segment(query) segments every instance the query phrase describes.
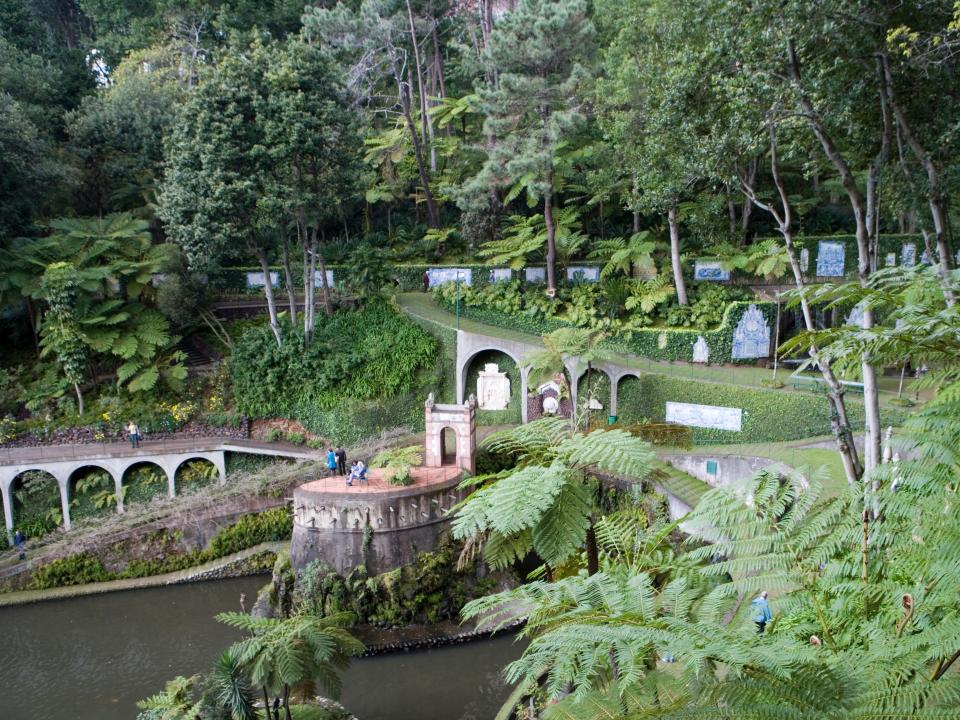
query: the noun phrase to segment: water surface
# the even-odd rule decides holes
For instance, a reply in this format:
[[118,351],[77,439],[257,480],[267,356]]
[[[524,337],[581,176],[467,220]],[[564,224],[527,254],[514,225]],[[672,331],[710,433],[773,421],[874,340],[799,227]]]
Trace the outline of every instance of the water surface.
[[[136,701],[161,690],[166,680],[175,676],[206,672],[218,654],[240,636],[240,632],[214,621],[212,616],[224,610],[239,610],[240,593],[246,593],[248,607],[265,580],[264,576],[106,594],[0,609],[0,716],[5,720],[130,720],[137,715]],[[362,720],[490,720],[510,690],[498,675],[501,668],[521,652],[509,637],[432,650],[393,654],[356,660],[344,676],[343,703]]]

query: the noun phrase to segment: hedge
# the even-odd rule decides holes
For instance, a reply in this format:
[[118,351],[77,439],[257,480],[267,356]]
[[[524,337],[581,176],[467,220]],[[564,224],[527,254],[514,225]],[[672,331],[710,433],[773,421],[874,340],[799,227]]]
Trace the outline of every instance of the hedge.
[[[632,331],[630,338],[611,339],[606,343],[608,349],[656,360],[693,362],[693,347],[699,337],[703,336],[709,348],[710,364],[734,363],[739,364],[755,364],[754,358],[736,360],[732,358],[733,335],[739,321],[750,305],[755,305],[763,314],[773,332],[776,315],[775,303],[767,302],[734,301],[728,305],[722,322],[716,329],[706,331],[689,328],[644,328]],[[524,314],[511,315],[494,309],[471,307],[461,304],[460,316],[482,323],[530,334],[543,335],[570,324],[551,318],[539,318]],[[455,307],[437,297],[437,302],[451,312],[455,312]]]
[[[774,442],[800,439],[832,433],[828,398],[822,394],[763,389],[684,379],[655,374],[644,374],[641,378],[629,377],[623,379],[618,388],[618,423],[627,425],[644,420],[662,423],[665,419],[665,403],[669,401],[739,408],[743,410],[741,432],[706,428],[693,428],[693,441],[698,444],[712,444]],[[855,431],[864,428],[864,409],[862,404],[847,397],[847,408]],[[882,425],[902,425],[907,416],[901,410],[881,409]]]

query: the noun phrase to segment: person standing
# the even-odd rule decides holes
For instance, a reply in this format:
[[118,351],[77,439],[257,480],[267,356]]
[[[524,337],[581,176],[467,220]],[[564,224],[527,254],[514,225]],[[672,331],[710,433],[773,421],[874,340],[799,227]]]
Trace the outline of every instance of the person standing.
[[430,285],[430,277],[428,271],[424,271],[421,278],[422,286],[425,293],[429,291]]
[[772,620],[772,613],[767,599],[768,595],[767,591],[762,591],[758,597],[752,601],[751,606],[753,619],[757,627],[757,634],[763,634],[765,630],[766,624]]
[[346,465],[346,454],[344,448],[338,445],[335,454],[337,463],[338,473],[339,475],[343,476],[347,474]]
[[18,552],[18,557],[20,561],[26,560],[25,543],[25,537],[21,530],[17,529],[15,533],[14,538],[14,545]]
[[128,436],[131,443],[131,447],[135,449],[140,447],[140,433],[138,425],[131,419],[127,427]]
[[331,476],[335,475],[336,473],[338,463],[336,454],[331,446],[328,450],[326,457],[326,463],[328,470],[328,474]]

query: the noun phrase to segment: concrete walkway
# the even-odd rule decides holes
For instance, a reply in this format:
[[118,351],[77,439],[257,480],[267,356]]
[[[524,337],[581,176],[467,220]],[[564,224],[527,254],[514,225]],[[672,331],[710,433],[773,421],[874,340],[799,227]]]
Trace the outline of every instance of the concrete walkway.
[[164,574],[139,578],[131,578],[61,587],[44,590],[30,590],[0,594],[0,607],[17,605],[49,600],[63,599],[103,593],[163,586],[187,583],[206,579],[209,574],[235,563],[266,552],[278,553],[288,548],[288,542],[270,542],[260,544],[218,559],[191,568]]

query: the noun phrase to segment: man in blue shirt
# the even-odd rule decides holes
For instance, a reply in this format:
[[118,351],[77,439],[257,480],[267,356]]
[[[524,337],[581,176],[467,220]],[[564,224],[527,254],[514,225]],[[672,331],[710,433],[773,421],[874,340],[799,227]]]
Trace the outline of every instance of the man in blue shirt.
[[763,634],[767,623],[772,619],[772,615],[767,598],[768,594],[767,591],[762,591],[758,597],[752,601],[751,605],[752,617],[757,627],[758,634]]

